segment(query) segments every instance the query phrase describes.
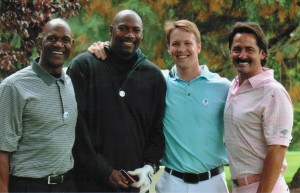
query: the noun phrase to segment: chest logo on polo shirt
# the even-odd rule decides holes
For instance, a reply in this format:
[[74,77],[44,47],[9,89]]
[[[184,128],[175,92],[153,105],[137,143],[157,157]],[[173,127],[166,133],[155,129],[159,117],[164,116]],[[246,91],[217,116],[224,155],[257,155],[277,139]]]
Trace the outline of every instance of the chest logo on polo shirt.
[[203,105],[208,105],[208,99],[203,99],[202,102]]

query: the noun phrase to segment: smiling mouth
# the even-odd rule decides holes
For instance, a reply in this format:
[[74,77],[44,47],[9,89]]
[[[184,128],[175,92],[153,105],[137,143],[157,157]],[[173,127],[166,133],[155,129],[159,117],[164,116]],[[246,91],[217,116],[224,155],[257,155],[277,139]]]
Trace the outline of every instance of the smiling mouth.
[[236,63],[238,65],[249,65],[250,64],[250,60],[237,60]]
[[63,55],[64,53],[60,51],[52,51],[52,54],[59,55]]
[[132,42],[124,42],[122,43],[126,46],[134,46],[134,43]]
[[179,59],[184,59],[188,57],[187,55],[181,55],[176,57]]

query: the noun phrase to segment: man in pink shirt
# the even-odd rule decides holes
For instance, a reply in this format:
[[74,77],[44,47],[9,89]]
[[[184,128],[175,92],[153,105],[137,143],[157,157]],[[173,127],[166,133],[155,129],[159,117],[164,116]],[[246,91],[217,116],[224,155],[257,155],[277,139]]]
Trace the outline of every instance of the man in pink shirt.
[[232,62],[239,75],[233,81],[228,96],[224,114],[224,132],[225,144],[228,151],[230,169],[233,187],[233,193],[281,193],[290,192],[282,174],[286,167],[285,154],[292,138],[291,134],[293,122],[293,109],[291,100],[285,88],[278,82],[274,78],[274,73],[272,69],[264,67],[268,53],[267,49],[268,45],[264,34],[261,28],[258,24],[250,22],[238,22],[234,25],[229,37],[229,41],[230,55]]

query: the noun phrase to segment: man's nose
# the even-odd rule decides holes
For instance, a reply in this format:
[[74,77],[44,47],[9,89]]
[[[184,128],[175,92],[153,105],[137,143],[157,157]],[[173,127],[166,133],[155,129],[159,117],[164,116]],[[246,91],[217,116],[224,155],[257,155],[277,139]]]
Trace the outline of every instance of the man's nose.
[[54,44],[54,45],[62,47],[66,44],[65,43],[63,39],[57,39]]
[[135,36],[133,32],[134,31],[130,29],[126,32],[125,37],[134,38]]
[[177,49],[178,52],[181,52],[185,50],[185,46],[180,44]]
[[56,46],[63,47],[64,45],[65,44],[61,41],[56,41],[54,45]]
[[239,53],[239,58],[246,58],[247,56],[247,54],[245,50],[241,50],[240,55]]

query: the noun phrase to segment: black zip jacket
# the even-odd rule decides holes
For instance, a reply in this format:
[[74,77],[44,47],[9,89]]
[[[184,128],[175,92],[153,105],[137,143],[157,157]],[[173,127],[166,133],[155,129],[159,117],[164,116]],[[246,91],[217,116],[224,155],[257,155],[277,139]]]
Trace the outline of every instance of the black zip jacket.
[[159,68],[148,60],[144,54],[138,49],[136,56],[132,59],[127,61],[121,60],[110,51],[106,60],[101,60],[86,52],[81,54],[74,58],[68,70],[68,73],[72,80],[75,90],[79,113],[76,129],[76,135],[75,144],[73,150],[75,161],[74,171],[79,191],[89,191],[98,192],[103,191],[116,192],[121,191],[108,183],[109,177],[113,169],[133,170],[142,167],[146,163],[153,163],[159,165],[159,160],[164,152],[164,141],[162,121],[164,113],[166,86],[165,80]]

